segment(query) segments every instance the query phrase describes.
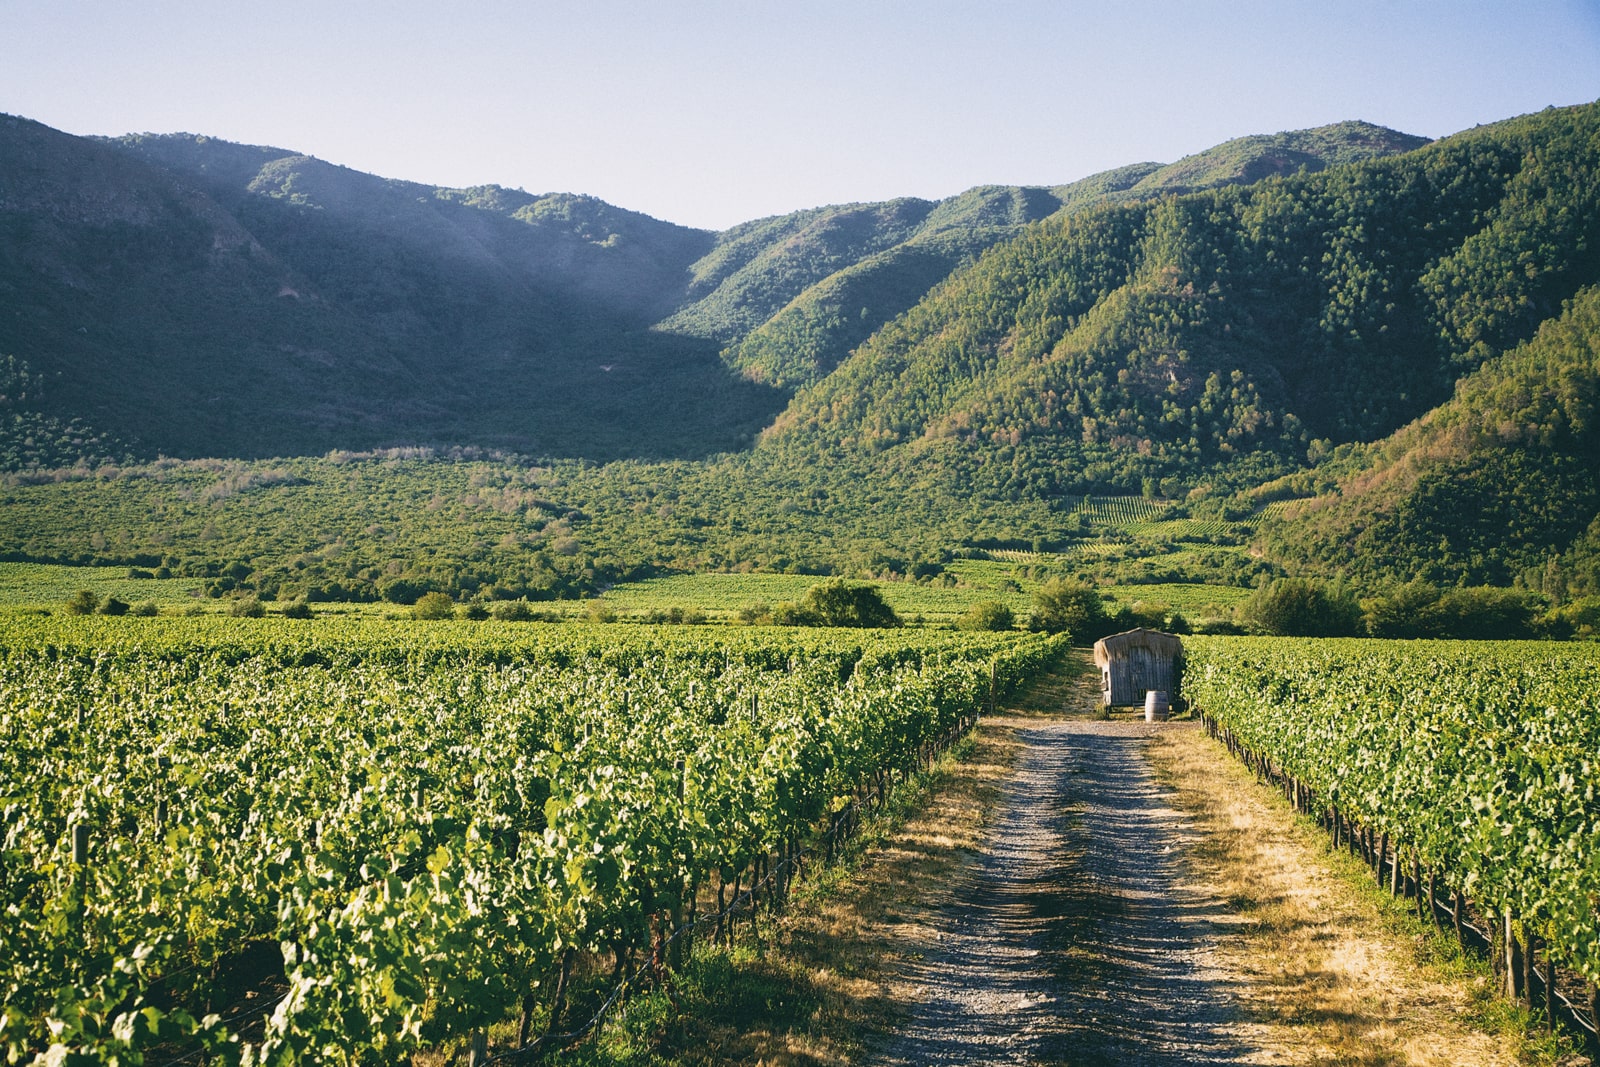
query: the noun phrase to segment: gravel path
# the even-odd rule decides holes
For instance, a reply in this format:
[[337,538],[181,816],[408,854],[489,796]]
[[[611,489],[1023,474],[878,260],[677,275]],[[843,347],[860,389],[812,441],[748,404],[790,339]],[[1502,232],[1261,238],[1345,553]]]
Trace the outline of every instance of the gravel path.
[[979,859],[932,918],[908,976],[922,995],[908,1025],[877,1060],[883,1065],[1026,1064],[1230,1064],[1259,1062],[1238,1028],[1229,978],[1215,966],[1213,923],[1223,906],[1186,882],[1178,861],[1192,830],[1152,776],[1143,750],[1153,726],[1079,719],[1022,727],[1017,736],[1025,745]]

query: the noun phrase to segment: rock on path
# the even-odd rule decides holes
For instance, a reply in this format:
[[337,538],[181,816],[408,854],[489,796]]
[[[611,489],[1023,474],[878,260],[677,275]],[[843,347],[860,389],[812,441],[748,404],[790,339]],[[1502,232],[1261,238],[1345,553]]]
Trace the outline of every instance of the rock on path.
[[921,993],[908,1025],[876,1060],[883,1065],[1028,1064],[1221,1064],[1259,1062],[1240,1034],[1229,980],[1215,965],[1213,922],[1223,906],[1186,882],[1178,860],[1192,831],[1152,775],[1143,751],[1152,728],[1140,724],[1065,720],[1018,729],[1025,747],[988,833],[981,857],[951,891],[949,904],[933,915],[908,977]]

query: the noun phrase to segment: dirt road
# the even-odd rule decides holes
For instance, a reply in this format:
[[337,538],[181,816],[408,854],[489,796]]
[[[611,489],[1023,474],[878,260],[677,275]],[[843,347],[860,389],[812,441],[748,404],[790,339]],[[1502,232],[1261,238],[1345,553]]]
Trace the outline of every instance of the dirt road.
[[904,908],[893,942],[908,1019],[870,1062],[886,1065],[1330,1064],[1489,1067],[1542,1060],[1519,1047],[1520,1030],[1492,1028],[1487,981],[1463,964],[1431,961],[1421,933],[1399,929],[1321,838],[1193,726],[1075,718],[1008,720],[984,728],[1011,732],[1018,752],[979,845],[943,884],[905,888],[923,904]]
[[907,974],[923,995],[909,1025],[882,1058],[884,1064],[1174,1064],[1251,1062],[1250,1049],[1242,1042],[1228,980],[1215,963],[1215,923],[1224,907],[1187,877],[1179,860],[1193,826],[1155,779],[1143,752],[1153,731],[1141,723],[1092,722],[1079,719],[1025,726],[1018,737],[1026,745],[981,855],[931,924],[931,947]]

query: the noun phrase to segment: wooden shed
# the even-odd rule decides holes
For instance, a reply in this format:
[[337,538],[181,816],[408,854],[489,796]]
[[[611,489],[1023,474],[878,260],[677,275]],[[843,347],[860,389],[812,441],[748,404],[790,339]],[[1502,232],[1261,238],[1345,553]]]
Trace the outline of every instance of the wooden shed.
[[1174,704],[1179,700],[1184,657],[1181,640],[1177,636],[1141,628],[1103,638],[1094,645],[1094,659],[1102,674],[1102,703],[1120,706],[1143,704],[1148,691],[1163,691]]

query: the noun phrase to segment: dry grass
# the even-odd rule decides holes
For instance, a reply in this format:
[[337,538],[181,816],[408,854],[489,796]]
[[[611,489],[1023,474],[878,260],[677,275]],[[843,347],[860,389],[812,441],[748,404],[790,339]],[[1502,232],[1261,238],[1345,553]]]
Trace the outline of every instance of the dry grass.
[[1220,941],[1221,965],[1239,976],[1238,994],[1251,1018],[1252,1038],[1272,1054],[1268,1062],[1340,1065],[1474,1067],[1548,1061],[1537,1049],[1525,1046],[1517,1027],[1485,1025],[1488,979],[1443,948],[1442,939],[1430,939],[1419,924],[1406,924],[1395,907],[1385,907],[1378,892],[1363,885],[1363,866],[1329,850],[1324,836],[1195,727],[1181,726],[1162,732],[1149,748],[1152,763],[1201,830],[1192,850],[1195,875],[1219,898],[1228,902],[1233,916]]

